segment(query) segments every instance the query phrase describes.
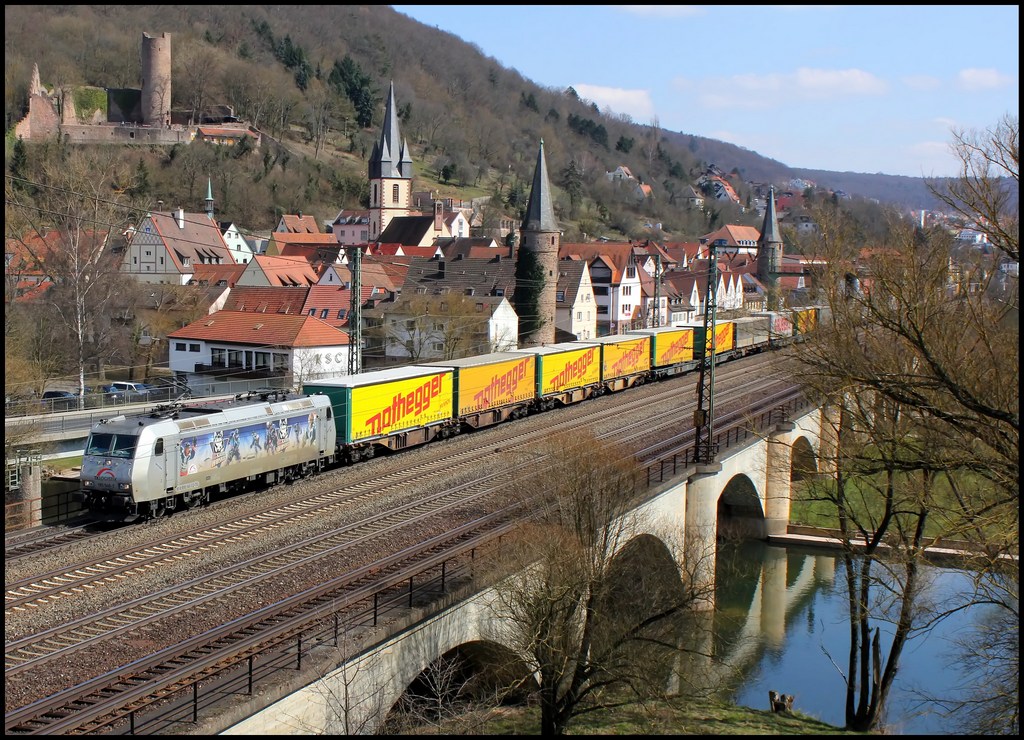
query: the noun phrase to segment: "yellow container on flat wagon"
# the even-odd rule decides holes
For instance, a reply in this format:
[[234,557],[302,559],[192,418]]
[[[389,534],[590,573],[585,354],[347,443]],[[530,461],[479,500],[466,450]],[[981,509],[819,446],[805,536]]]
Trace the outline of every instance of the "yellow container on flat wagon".
[[602,345],[601,379],[605,381],[647,372],[651,367],[650,337],[637,335],[614,335],[596,338],[594,341]]
[[539,347],[515,350],[515,352],[528,354],[536,356],[538,365],[537,380],[537,395],[541,397],[552,395],[600,383],[600,347],[596,344],[566,342]]
[[651,365],[655,368],[666,367],[692,361],[694,357],[693,349],[694,345],[694,332],[692,327],[660,327],[656,328],[631,330],[628,334],[646,334],[652,338],[651,353]]
[[816,328],[817,320],[817,309],[813,307],[792,308],[792,312],[794,319],[794,334],[799,335],[811,334]]
[[343,376],[304,383],[304,392],[311,394],[323,393],[331,399],[339,439],[346,444],[362,440],[377,438],[417,427],[424,427],[451,419],[453,410],[452,369],[422,366],[407,366],[374,371],[352,376]]
[[463,416],[533,400],[536,389],[536,357],[515,352],[498,352],[474,357],[426,363],[430,366],[451,367],[455,372],[456,396],[455,400],[456,414]]

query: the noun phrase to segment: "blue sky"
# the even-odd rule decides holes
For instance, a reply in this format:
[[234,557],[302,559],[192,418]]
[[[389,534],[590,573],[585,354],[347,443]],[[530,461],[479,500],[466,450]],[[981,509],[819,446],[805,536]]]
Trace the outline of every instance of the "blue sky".
[[980,130],[994,126],[1004,114],[1019,115],[1019,9],[1017,5],[972,6],[581,6],[394,5],[395,9],[422,23],[448,31],[540,86],[561,90],[571,85],[582,97],[644,125],[657,121],[661,128],[731,142],[793,167],[927,177],[956,175],[956,161],[949,151],[952,129]]

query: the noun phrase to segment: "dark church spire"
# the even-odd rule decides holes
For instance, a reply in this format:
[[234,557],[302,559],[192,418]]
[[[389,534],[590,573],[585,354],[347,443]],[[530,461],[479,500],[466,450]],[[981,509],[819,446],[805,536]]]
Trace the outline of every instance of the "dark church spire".
[[383,126],[379,141],[374,145],[369,162],[369,179],[394,178],[411,179],[413,175],[411,157],[405,143],[400,137],[399,122],[394,94],[393,80],[390,85]]

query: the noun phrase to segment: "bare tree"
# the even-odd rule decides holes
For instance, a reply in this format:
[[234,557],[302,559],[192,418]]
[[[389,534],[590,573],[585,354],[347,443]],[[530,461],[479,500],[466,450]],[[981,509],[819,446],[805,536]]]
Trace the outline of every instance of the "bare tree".
[[962,218],[965,226],[976,226],[984,229],[994,247],[1012,260],[1019,261],[1019,118],[1006,113],[996,125],[985,131],[954,130],[952,148],[960,163],[960,176],[947,181],[932,183],[929,188],[942,202]]
[[[495,611],[500,620],[500,639],[527,662],[529,674],[518,677],[520,681],[534,678],[541,719],[541,735],[563,734],[576,715],[666,694],[676,683],[672,675],[687,644],[696,645],[702,641],[680,639],[679,619],[706,594],[696,579],[701,555],[694,551],[679,564],[670,554],[682,554],[682,547],[657,545],[640,517],[629,513],[638,491],[638,466],[619,449],[612,449],[590,436],[576,433],[557,437],[540,453],[527,453],[529,459],[515,471],[522,495],[539,514],[524,529],[503,566],[514,574],[497,583]],[[544,468],[543,459],[559,459],[558,473]]]
[[190,111],[190,124],[197,124],[201,122],[201,117],[210,97],[213,81],[219,78],[220,59],[213,47],[201,44],[188,37],[182,37],[182,42],[178,43],[174,53],[175,81],[175,90],[185,90]]
[[92,344],[97,335],[98,322],[107,317],[116,291],[117,259],[107,248],[109,234],[119,234],[127,224],[131,213],[125,192],[131,184],[133,175],[130,168],[118,165],[100,150],[69,149],[62,158],[48,161],[43,167],[42,178],[45,183],[34,200],[16,188],[6,188],[8,210],[17,211],[17,217],[8,221],[20,228],[7,234],[8,239],[16,239],[42,268],[53,287],[47,291],[47,299],[70,334],[70,353],[78,375],[80,395],[84,397],[86,363],[92,352]]
[[[980,251],[959,249],[942,229],[923,230],[894,217],[886,241],[865,251],[848,221],[827,203],[817,209],[821,252],[827,266],[819,281],[829,310],[815,337],[801,347],[802,375],[808,387],[823,400],[834,402],[836,449],[830,462],[837,475],[816,493],[832,504],[848,551],[844,559],[849,594],[851,642],[847,671],[847,726],[862,731],[877,727],[906,640],[951,612],[982,602],[998,604],[1016,614],[1016,594],[1005,594],[1007,556],[1015,557],[1019,548],[1019,368],[1016,288],[996,290],[996,262]],[[948,538],[967,540],[979,556],[969,563],[976,569],[979,591],[926,616],[920,609],[922,548]],[[976,164],[965,162],[965,178],[949,191],[983,200],[960,204],[961,212],[1001,214],[1008,220],[993,228],[1008,255],[1016,252],[1016,211],[1007,212],[1000,184],[986,181]],[[873,619],[891,619],[895,630],[890,649],[883,654]],[[1010,167],[1016,177],[1016,125],[1000,128],[1005,138],[995,151],[1012,151]],[[851,554],[855,542],[865,546],[861,558]],[[977,156],[977,148],[961,149],[965,158]],[[879,601],[892,603],[880,611]]]
[[390,309],[381,326],[372,332],[388,345],[402,347],[412,361],[430,357],[453,359],[487,351],[487,323],[489,311],[478,312],[472,298],[458,293],[424,294],[405,296]]

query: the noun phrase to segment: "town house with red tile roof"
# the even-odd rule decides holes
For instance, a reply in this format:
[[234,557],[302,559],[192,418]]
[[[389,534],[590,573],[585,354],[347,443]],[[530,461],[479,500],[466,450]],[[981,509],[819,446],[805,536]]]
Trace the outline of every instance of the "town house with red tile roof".
[[296,214],[284,214],[274,230],[275,233],[308,234],[317,234],[322,232],[315,217],[307,214],[305,215],[300,211]]
[[559,253],[559,259],[578,259],[588,263],[597,309],[597,336],[602,336],[623,333],[631,328],[643,328],[643,296],[639,266],[632,242],[618,243],[561,243]]
[[177,375],[184,374],[189,385],[197,392],[236,392],[226,381],[238,381],[238,391],[245,390],[247,380],[281,377],[286,387],[299,387],[308,380],[347,374],[350,350],[347,333],[309,315],[221,310],[168,334],[170,369]]
[[299,257],[291,257],[256,255],[246,266],[236,285],[263,286],[308,286],[317,284],[319,277],[313,267],[306,259]]
[[180,209],[173,212],[150,212],[128,236],[128,244],[124,254],[120,270],[140,282],[185,285],[192,279],[195,265],[234,264],[234,260],[221,232],[218,222],[206,213],[187,213]]

